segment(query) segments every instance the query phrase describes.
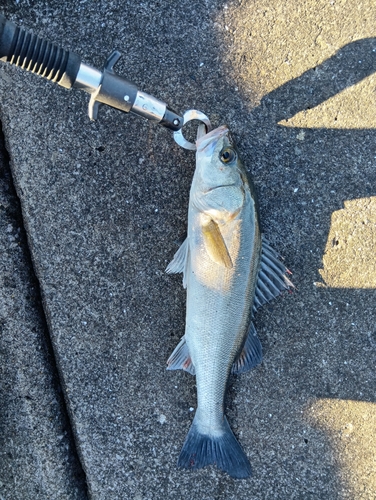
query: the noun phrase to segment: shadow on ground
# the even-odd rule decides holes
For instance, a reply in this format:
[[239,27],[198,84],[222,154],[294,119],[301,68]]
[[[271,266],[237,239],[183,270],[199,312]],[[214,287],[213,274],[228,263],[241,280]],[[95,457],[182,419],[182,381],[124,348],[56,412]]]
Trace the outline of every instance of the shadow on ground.
[[[250,374],[232,379],[227,415],[255,470],[252,479],[238,483],[211,467],[193,474],[175,469],[176,460],[196,407],[194,380],[184,373],[165,373],[165,361],[184,332],[184,295],[179,278],[163,274],[186,226],[186,211],[194,156],[178,148],[163,129],[104,108],[98,123],[89,123],[85,114],[86,98],[80,94],[67,92],[5,65],[0,80],[2,117],[16,189],[20,198],[36,274],[40,282],[45,312],[75,438],[92,498],[194,498],[217,499],[369,498],[376,493],[375,478],[369,474],[375,439],[370,435],[365,464],[360,465],[357,429],[368,434],[373,426],[375,346],[374,307],[375,289],[320,287],[324,251],[328,257],[324,269],[334,265],[329,253],[332,213],[342,210],[344,201],[375,198],[376,130],[359,126],[355,129],[291,127],[293,117],[314,107],[375,74],[375,41],[372,37],[345,44],[335,55],[268,93],[258,103],[256,93],[236,90],[237,74],[228,62],[229,39],[223,1],[204,3],[181,2],[178,6],[143,1],[136,13],[131,2],[113,2],[112,8],[89,1],[68,13],[65,4],[34,2],[31,8],[7,4],[5,12],[49,38],[80,50],[98,68],[114,46],[127,49],[126,59],[119,63],[118,71],[181,111],[193,107],[208,112],[215,126],[227,121],[236,136],[244,163],[250,167],[259,193],[262,220],[267,237],[291,269],[297,290],[268,305],[257,316],[257,327],[266,353],[262,366]],[[375,247],[375,232],[371,227],[367,250]],[[361,212],[372,211],[368,219],[373,222],[374,206],[371,202]],[[352,252],[343,252],[344,268]],[[344,220],[359,222],[355,212]],[[343,238],[344,248],[351,249],[351,240]],[[352,224],[341,225],[341,229],[352,232]],[[357,461],[360,467],[350,470],[350,461]]]

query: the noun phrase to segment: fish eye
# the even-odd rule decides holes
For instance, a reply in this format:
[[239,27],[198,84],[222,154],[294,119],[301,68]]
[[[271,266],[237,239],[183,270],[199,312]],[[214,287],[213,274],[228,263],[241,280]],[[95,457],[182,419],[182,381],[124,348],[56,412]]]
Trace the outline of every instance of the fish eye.
[[220,154],[220,158],[221,162],[227,164],[233,162],[236,158],[237,156],[235,151],[231,148],[226,148],[222,150]]

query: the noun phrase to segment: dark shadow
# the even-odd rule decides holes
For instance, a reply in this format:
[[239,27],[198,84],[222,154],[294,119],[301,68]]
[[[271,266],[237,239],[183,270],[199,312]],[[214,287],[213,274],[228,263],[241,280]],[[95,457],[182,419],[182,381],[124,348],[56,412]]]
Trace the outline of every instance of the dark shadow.
[[351,86],[355,85],[365,78],[376,72],[376,38],[367,38],[350,43],[342,48],[334,55],[318,66],[306,71],[300,76],[284,84],[264,97],[261,101],[260,106],[252,111],[252,115],[257,119],[262,118],[263,123],[277,123],[282,120],[287,120],[299,112],[315,107]]
[[[308,251],[316,256],[316,270],[322,267],[321,259],[324,252],[332,213],[342,208],[344,201],[376,195],[376,129],[349,129],[327,128],[307,129],[284,126],[277,123],[287,121],[299,112],[315,107],[349,87],[358,83],[376,71],[376,38],[368,38],[348,44],[320,65],[309,70],[266,95],[246,119],[252,126],[238,138],[246,163],[254,175],[258,187],[263,219],[273,220],[273,225],[265,228],[268,234],[275,232],[279,235],[278,240],[284,239],[286,245],[294,245],[297,252],[294,269],[305,268],[304,256]],[[284,234],[287,216],[292,223],[289,230],[295,232],[294,238]],[[311,280],[322,281],[318,272]],[[304,140],[296,139],[304,131]]]

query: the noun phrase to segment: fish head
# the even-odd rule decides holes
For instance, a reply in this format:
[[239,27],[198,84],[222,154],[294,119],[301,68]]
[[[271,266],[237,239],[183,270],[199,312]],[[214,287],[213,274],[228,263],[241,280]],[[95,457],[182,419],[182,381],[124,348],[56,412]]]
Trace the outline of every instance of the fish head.
[[252,217],[252,204],[247,174],[240,159],[233,140],[227,126],[222,126],[197,139],[196,167],[190,192],[188,237],[190,237],[190,264],[198,281],[206,287],[217,290],[227,291],[222,269],[226,269],[229,274],[237,265],[241,245],[242,223]]
[[243,182],[243,167],[228,127],[224,125],[217,128],[205,135],[199,138],[196,143],[197,148],[196,157],[196,170],[198,174],[200,184],[203,191],[208,191],[218,187],[233,186],[240,186]]
[[191,189],[191,199],[194,206],[200,211],[214,218],[218,222],[223,222],[227,219],[235,217],[240,211],[245,200],[245,192],[247,188],[247,175],[240,159],[228,127],[224,125],[215,129],[197,140],[196,167]]

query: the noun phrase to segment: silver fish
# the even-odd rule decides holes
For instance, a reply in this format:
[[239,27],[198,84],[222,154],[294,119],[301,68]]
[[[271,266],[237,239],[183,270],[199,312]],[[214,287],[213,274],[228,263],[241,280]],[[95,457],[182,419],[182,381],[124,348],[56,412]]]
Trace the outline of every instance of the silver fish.
[[190,192],[187,237],[166,269],[168,273],[183,272],[183,284],[187,291],[186,325],[185,334],[167,362],[169,369],[182,369],[196,375],[197,395],[197,411],[178,460],[178,467],[197,469],[213,463],[234,478],[245,478],[251,475],[251,469],[248,459],[234,435],[224,414],[225,393],[231,373],[242,373],[258,365],[262,360],[262,348],[252,321],[253,314],[259,306],[269,301],[291,285],[285,274],[286,268],[278,259],[276,254],[262,238],[260,230],[258,210],[253,184],[240,160],[227,127],[222,126],[197,139],[196,167]]

